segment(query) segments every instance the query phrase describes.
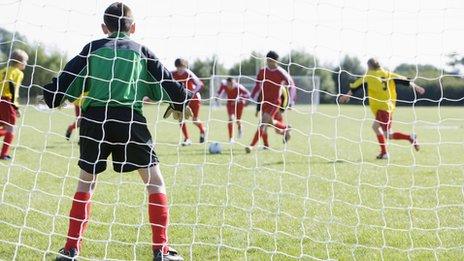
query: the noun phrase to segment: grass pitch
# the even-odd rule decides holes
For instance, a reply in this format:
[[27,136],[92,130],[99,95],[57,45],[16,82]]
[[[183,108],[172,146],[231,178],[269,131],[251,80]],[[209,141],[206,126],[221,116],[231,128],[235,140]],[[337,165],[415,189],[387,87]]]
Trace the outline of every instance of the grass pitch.
[[[456,260],[464,258],[464,116],[460,107],[399,108],[394,116],[393,129],[418,133],[423,149],[417,154],[407,142],[390,142],[391,159],[387,161],[374,160],[379,150],[371,127],[372,117],[368,107],[321,105],[315,114],[309,113],[308,108],[301,106],[287,113],[287,119],[294,129],[292,140],[285,147],[278,135],[270,133],[272,150],[267,151],[257,150],[245,155],[244,148],[250,141],[257,124],[252,105],[244,111],[245,136],[234,145],[227,144],[226,111],[203,106],[201,118],[207,122],[208,140],[222,142],[223,152],[219,155],[207,154],[207,144],[179,147],[180,132],[176,121],[161,119],[165,106],[148,106],[144,109],[154,139],[168,189],[171,210],[170,243],[188,260],[248,260],[337,259],[386,260],[431,259]],[[50,260],[64,244],[68,221],[67,217],[79,170],[77,166],[78,148],[76,134],[70,143],[64,140],[65,127],[74,120],[73,110],[45,111],[23,106],[23,116],[19,121],[12,162],[0,162],[0,260]],[[113,172],[111,166],[100,175],[94,199],[93,210],[80,259],[125,259],[151,260],[150,237],[146,206],[147,195],[137,173],[120,174]],[[198,129],[189,123],[190,132],[194,142],[198,140]]]

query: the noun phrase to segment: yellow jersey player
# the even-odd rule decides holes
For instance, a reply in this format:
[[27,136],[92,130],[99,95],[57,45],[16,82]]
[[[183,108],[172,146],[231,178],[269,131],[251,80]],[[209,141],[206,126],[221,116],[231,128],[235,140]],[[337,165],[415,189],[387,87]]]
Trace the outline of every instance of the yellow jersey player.
[[413,144],[416,151],[419,151],[419,146],[416,134],[407,134],[399,132],[391,132],[392,115],[395,110],[397,97],[396,84],[407,84],[413,88],[418,94],[424,94],[426,90],[405,77],[386,70],[381,67],[379,62],[376,59],[372,58],[367,61],[368,70],[363,77],[350,84],[350,89],[347,94],[343,95],[339,98],[340,103],[347,103],[354,92],[362,89],[367,83],[367,89],[369,104],[371,110],[375,117],[372,127],[377,137],[381,150],[380,154],[377,157],[377,159],[388,159],[389,155],[387,151],[386,138],[396,140],[406,140]]
[[0,91],[1,95],[0,102],[0,137],[4,137],[3,145],[1,150],[0,157],[1,160],[7,160],[11,159],[9,154],[10,148],[14,138],[14,127],[17,119],[20,115],[18,108],[19,104],[18,102],[19,88],[23,79],[24,75],[23,71],[26,67],[27,62],[29,57],[25,51],[17,49],[12,52],[10,61],[7,66],[0,70]]

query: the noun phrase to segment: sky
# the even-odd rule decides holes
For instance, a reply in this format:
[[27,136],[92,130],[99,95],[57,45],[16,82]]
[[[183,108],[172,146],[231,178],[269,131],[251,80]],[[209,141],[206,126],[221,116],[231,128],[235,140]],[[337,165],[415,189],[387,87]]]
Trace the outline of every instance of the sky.
[[[463,52],[464,41],[464,1],[460,0],[313,0],[193,0],[158,1],[154,0],[122,1],[132,7],[136,20],[136,32],[131,38],[148,46],[168,67],[172,68],[175,57],[184,57],[190,60],[216,55],[221,63],[230,66],[241,59],[248,57],[253,50],[264,53],[272,49],[283,55],[294,49],[304,50],[317,56],[320,60],[320,66],[337,65],[345,54],[358,56],[364,62],[370,57],[377,57],[387,67],[393,67],[401,63],[423,64],[428,63],[441,67],[448,61],[446,55],[452,52]],[[30,40],[39,42],[57,49],[71,57],[78,53],[85,44],[94,39],[103,37],[100,26],[105,8],[114,1],[100,0],[96,1],[86,0],[77,1],[63,0],[0,0],[1,15],[0,26],[23,34]]]

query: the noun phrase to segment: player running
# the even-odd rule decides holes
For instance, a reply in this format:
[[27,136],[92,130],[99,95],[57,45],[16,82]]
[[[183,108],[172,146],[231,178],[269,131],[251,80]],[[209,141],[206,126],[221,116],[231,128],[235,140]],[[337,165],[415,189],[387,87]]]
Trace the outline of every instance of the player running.
[[[282,68],[278,64],[279,55],[273,51],[269,51],[266,56],[267,60],[267,67],[260,70],[257,76],[256,84],[250,96],[255,100],[258,100],[258,97],[262,97],[260,103],[261,121],[250,145],[244,149],[249,154],[261,137],[263,139],[264,147],[265,149],[269,147],[267,128],[270,124],[278,130],[277,132],[284,136],[283,140],[285,143],[289,141],[290,137],[290,130],[289,126],[283,123],[283,117],[281,121],[275,120],[276,115],[281,107],[282,103],[281,96],[284,89],[293,90],[295,89],[294,83],[290,75]],[[294,91],[289,91],[289,93],[294,93]],[[289,98],[294,99],[294,96]]]
[[241,84],[237,83],[234,78],[230,77],[223,81],[222,81],[217,93],[217,96],[220,97],[225,93],[227,97],[227,103],[226,105],[228,117],[228,131],[230,144],[234,142],[233,135],[233,122],[236,121],[238,131],[237,138],[239,139],[242,137],[243,133],[241,122],[241,118],[243,109],[246,105],[246,101],[250,96],[250,92]]
[[72,134],[75,129],[80,127],[80,122],[81,110],[80,105],[81,107],[81,98],[78,98],[77,100],[73,102],[75,117],[77,118],[69,125],[68,126],[65,134],[66,140],[68,140],[69,141]]
[[9,160],[12,158],[9,154],[11,145],[14,139],[14,126],[16,123],[17,117],[20,117],[19,105],[18,100],[20,86],[24,77],[23,71],[26,67],[27,62],[29,58],[25,51],[18,49],[12,52],[11,56],[11,60],[7,66],[0,70],[0,88],[1,92],[0,105],[0,137],[4,137],[3,144],[0,154],[0,160]]
[[[279,109],[277,113],[276,113],[274,117],[274,121],[276,121],[284,125],[284,121],[283,114],[287,109],[291,107],[290,100],[289,101],[290,96],[289,89],[287,88],[282,88],[282,93],[280,98],[281,100],[281,104]],[[258,117],[261,110],[261,97],[259,96],[256,108],[255,116]],[[280,129],[276,128],[275,129],[275,133],[283,135],[284,131]]]
[[93,41],[85,46],[79,55],[70,60],[58,77],[44,87],[44,100],[50,108],[59,107],[66,99],[72,102],[86,92],[81,108],[82,114],[80,130],[80,156],[78,164],[81,170],[76,191],[70,212],[69,227],[65,246],[60,250],[56,260],[74,260],[78,256],[91,212],[92,197],[97,181],[98,174],[106,169],[107,159],[111,154],[114,170],[121,173],[137,170],[145,185],[148,193],[148,214],[152,232],[152,247],[155,261],[168,260],[173,261],[183,260],[174,249],[168,247],[167,231],[169,216],[166,189],[155,152],[152,139],[142,112],[143,98],[147,97],[154,101],[163,99],[171,104],[165,114],[167,118],[171,113],[177,121],[184,115],[187,119],[192,112],[185,106],[190,94],[181,84],[173,80],[171,73],[160,63],[158,58],[147,48],[131,40],[129,36],[136,31],[131,9],[123,3],[113,3],[105,10],[102,28],[107,37]]
[[412,81],[403,76],[388,71],[382,68],[376,59],[372,58],[367,61],[368,70],[363,77],[350,84],[350,89],[347,94],[343,95],[339,98],[340,103],[347,103],[354,92],[362,89],[365,83],[367,86],[367,90],[369,101],[369,105],[375,117],[372,127],[377,137],[381,150],[376,159],[388,159],[389,155],[387,149],[386,138],[396,140],[407,140],[413,145],[416,151],[419,151],[419,145],[417,139],[417,135],[413,134],[407,134],[399,132],[391,132],[392,116],[396,106],[397,93],[396,90],[396,84],[406,84],[412,87],[418,94],[425,94],[425,89],[419,86]]
[[[204,86],[203,82],[191,71],[188,68],[188,63],[185,59],[179,58],[175,60],[175,64],[176,70],[172,72],[173,78],[178,81],[184,84],[187,89],[193,93],[192,98],[189,103],[189,106],[192,111],[193,115],[192,122],[198,127],[200,132],[200,136],[199,143],[204,143],[205,139],[205,129],[203,123],[200,121],[199,116],[201,105],[201,98],[200,91]],[[185,121],[181,120],[180,124],[184,138],[184,141],[180,144],[183,146],[188,146],[192,143],[190,139],[188,130]]]

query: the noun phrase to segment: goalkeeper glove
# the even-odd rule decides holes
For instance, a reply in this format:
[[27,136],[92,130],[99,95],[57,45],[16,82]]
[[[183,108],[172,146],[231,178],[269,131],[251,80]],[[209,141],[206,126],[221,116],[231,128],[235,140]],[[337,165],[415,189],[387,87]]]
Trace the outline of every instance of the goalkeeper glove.
[[173,108],[170,104],[164,114],[163,118],[166,119],[170,117],[172,113],[172,115],[175,120],[188,119],[192,116],[192,112],[190,108],[191,107],[185,106],[183,111],[178,111]]

